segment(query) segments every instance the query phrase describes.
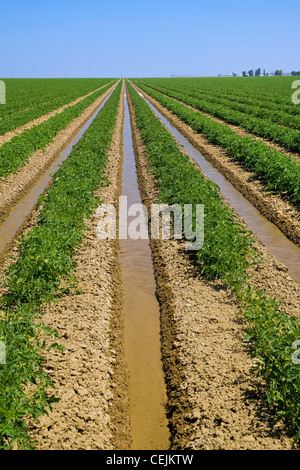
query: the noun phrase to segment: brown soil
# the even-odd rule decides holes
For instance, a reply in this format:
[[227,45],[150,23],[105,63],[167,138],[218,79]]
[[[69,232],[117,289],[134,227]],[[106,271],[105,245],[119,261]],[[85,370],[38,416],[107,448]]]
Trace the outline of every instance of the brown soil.
[[246,170],[224,152],[226,151],[217,146],[210,144],[206,138],[195,131],[176,116],[165,108],[161,104],[135,85],[135,86],[148,100],[152,104],[166,117],[173,126],[181,132],[183,136],[187,138],[195,148],[223,174],[260,212],[264,216],[278,227],[285,235],[289,239],[299,246],[300,244],[300,213],[294,206],[282,197],[266,190],[266,187],[262,183],[255,179],[251,172]]
[[0,222],[3,222],[12,209],[34,185],[41,176],[58,157],[63,150],[72,140],[79,131],[91,117],[112,90],[114,85],[100,97],[66,128],[59,133],[47,147],[44,151],[39,150],[33,153],[30,158],[25,164],[16,174],[12,174],[0,182]]
[[[49,416],[43,416],[33,426],[32,437],[38,441],[37,450],[123,449],[128,448],[130,440],[128,417],[127,388],[127,370],[123,355],[123,315],[122,311],[123,295],[118,257],[119,251],[119,244],[117,240],[101,240],[96,237],[97,217],[94,215],[92,221],[88,221],[88,228],[83,244],[76,254],[77,269],[76,274],[79,284],[80,294],[73,293],[63,298],[56,304],[49,307],[44,318],[45,323],[54,326],[62,336],[60,343],[66,348],[63,353],[52,350],[46,352],[47,370],[56,385],[56,393],[60,400],[54,407]],[[110,182],[109,186],[101,189],[96,193],[104,203],[116,203],[119,194],[122,156],[122,134],[124,114],[123,94],[121,96],[118,119],[109,156],[107,172]]]
[[26,130],[32,127],[40,124],[57,114],[59,114],[64,111],[65,108],[71,107],[75,105],[87,97],[98,91],[106,85],[101,87],[67,104],[63,105],[63,106],[48,113],[34,120],[29,122],[18,128],[8,132],[0,136],[0,146],[7,142],[17,135],[21,134]]
[[[157,286],[157,292],[161,307],[161,325],[163,360],[167,386],[168,402],[168,413],[172,438],[171,448],[176,449],[235,450],[252,449],[292,449],[292,441],[286,436],[284,428],[281,424],[275,424],[272,412],[261,399],[265,384],[249,371],[254,361],[250,358],[248,346],[243,340],[245,325],[238,313],[239,307],[234,297],[219,282],[207,282],[201,276],[196,266],[191,261],[181,241],[151,241]],[[264,249],[265,265],[255,273],[254,283],[259,283],[267,288],[267,293],[276,292],[278,297],[287,298],[290,303],[285,307],[287,313],[299,312],[299,285],[283,271],[279,270],[277,261]],[[144,147],[134,122],[134,111],[130,105],[138,171],[142,192],[143,202],[148,205],[157,201],[158,188],[156,182],[151,174]]]

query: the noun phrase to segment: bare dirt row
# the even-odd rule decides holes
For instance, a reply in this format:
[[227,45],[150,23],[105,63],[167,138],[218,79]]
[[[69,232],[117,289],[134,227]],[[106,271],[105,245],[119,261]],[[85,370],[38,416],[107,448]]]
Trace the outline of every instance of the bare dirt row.
[[263,183],[254,178],[252,173],[244,169],[241,164],[234,161],[231,157],[226,154],[226,151],[217,146],[210,144],[205,137],[197,133],[175,115],[169,111],[156,100],[151,97],[145,92],[135,85],[139,92],[143,94],[151,104],[153,104],[169,121],[178,130],[189,140],[194,147],[202,153],[204,157],[214,165],[254,206],[269,220],[273,223],[291,240],[300,247],[300,215],[296,208],[287,200],[267,190]]
[[101,96],[65,129],[60,132],[44,150],[39,150],[33,153],[30,158],[18,172],[10,175],[0,183],[0,223],[4,220],[12,209],[36,183],[41,176],[59,156],[59,155],[92,116],[114,87],[114,85]]
[[42,123],[54,116],[63,112],[66,108],[71,107],[75,105],[87,97],[98,91],[106,85],[105,85],[85,95],[80,97],[75,100],[60,107],[50,112],[19,127],[0,136],[0,146],[7,142],[17,135],[21,135],[24,131]]
[[[183,243],[176,241],[163,241],[151,240],[158,295],[161,307],[161,325],[163,364],[166,378],[168,398],[168,414],[172,436],[171,448],[176,449],[289,449],[293,445],[281,425],[275,425],[272,414],[261,400],[264,384],[251,373],[250,369],[253,364],[247,345],[242,341],[245,327],[238,313],[239,307],[234,297],[224,289],[221,283],[205,281],[186,253]],[[277,291],[280,297],[288,299],[287,313],[299,313],[299,286],[287,273],[278,270],[276,260],[257,242],[264,252],[264,266],[255,273],[253,283],[264,285],[269,293]],[[133,131],[138,173],[144,203],[148,206],[157,201],[157,184],[151,174],[144,147],[134,122],[134,111],[131,106]]]

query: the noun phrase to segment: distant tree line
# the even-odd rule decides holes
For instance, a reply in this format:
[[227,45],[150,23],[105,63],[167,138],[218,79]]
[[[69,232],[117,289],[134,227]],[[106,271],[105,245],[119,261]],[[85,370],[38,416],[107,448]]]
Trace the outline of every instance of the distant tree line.
[[[269,73],[265,71],[265,68],[262,72],[260,68],[254,69],[256,70],[251,69],[248,71],[242,71],[242,76],[245,77],[251,77],[255,76],[256,77],[263,76],[267,76],[272,75],[270,76],[275,76],[290,75],[288,74],[283,74],[283,70],[279,69],[274,72]],[[290,74],[292,76],[300,76],[300,71],[292,71]],[[238,75],[234,72],[232,72],[232,77],[236,77]],[[220,77],[223,75],[219,74],[218,76]],[[227,76],[231,76],[231,75],[225,75]]]
[[[251,69],[248,72],[243,70],[242,75],[243,76],[247,77],[247,76],[251,77],[256,76],[261,76],[261,69],[259,68],[258,67],[255,71]],[[274,74],[272,71],[271,75],[277,76],[281,76],[283,75],[283,71],[281,70],[275,70]],[[291,76],[300,76],[300,71],[292,71],[291,74]],[[269,74],[268,72],[267,74],[264,68],[262,75],[264,76],[268,76]]]
[[[248,71],[243,71],[242,74],[242,76],[247,76],[251,77],[256,76],[261,76],[261,69],[259,68],[258,67],[255,71],[251,69],[247,72]],[[274,75],[277,76],[281,76],[283,72],[281,71],[283,70],[275,70]],[[266,72],[264,68],[262,75],[264,76],[268,76],[270,74]]]
[[[242,74],[242,76],[247,76],[251,77],[256,76],[260,76],[261,74],[261,70],[262,69],[258,68],[254,71],[251,69],[247,72],[248,71],[243,71]],[[265,77],[266,75],[266,73],[264,69],[263,74]]]

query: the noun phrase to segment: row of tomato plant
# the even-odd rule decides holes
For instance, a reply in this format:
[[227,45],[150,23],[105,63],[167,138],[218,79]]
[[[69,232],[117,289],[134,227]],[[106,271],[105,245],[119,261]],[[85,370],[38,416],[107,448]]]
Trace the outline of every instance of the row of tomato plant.
[[239,136],[232,130],[225,125],[217,122],[193,110],[169,97],[142,84],[137,80],[136,82],[140,87],[143,90],[159,102],[197,132],[202,134],[207,138],[210,143],[217,145],[225,149],[228,154],[234,159],[240,162],[260,180],[265,183],[268,189],[287,196],[296,207],[300,207],[300,165],[291,157],[285,155],[271,148],[264,143],[256,140],[248,136]]
[[299,116],[300,112],[299,107],[294,105],[291,99],[292,85],[295,80],[295,77],[264,77],[263,79],[239,78],[202,77],[194,78],[183,78],[159,78],[143,79],[144,83],[149,84],[159,84],[179,90],[190,90],[197,93],[211,95],[219,98],[223,97],[243,103],[260,106],[260,107],[277,111],[282,111],[290,115]]
[[[234,94],[212,90],[207,91],[200,88],[196,88],[188,85],[184,88],[165,84],[164,80],[162,80],[157,87],[157,82],[154,88],[167,94],[170,92],[180,93],[196,99],[201,102],[203,101],[216,104],[217,103],[224,108],[228,108],[236,111],[272,122],[296,130],[300,130],[300,116],[292,115],[282,110],[280,105],[275,103],[271,104],[267,101],[267,107],[260,102],[257,98],[253,97],[247,99],[241,98],[238,89],[235,94]],[[145,84],[147,84],[153,87],[151,80]]]
[[96,90],[112,81],[111,79],[22,79],[20,80],[3,80],[6,85],[6,104],[0,107],[0,135],[13,130],[37,118]]
[[53,182],[40,199],[39,204],[40,212],[37,225],[22,238],[18,251],[18,255],[5,274],[4,285],[6,292],[0,299],[0,338],[6,346],[6,364],[0,365],[0,449],[12,449],[15,445],[20,449],[34,448],[28,429],[28,418],[33,420],[50,410],[52,405],[57,399],[52,389],[53,383],[44,369],[44,353],[45,343],[40,339],[46,334],[49,339],[53,336],[52,347],[59,347],[55,329],[45,327],[43,320],[45,306],[67,293],[71,287],[76,288],[76,264],[73,257],[75,249],[82,243],[87,220],[95,210],[100,201],[94,195],[94,191],[101,186],[109,184],[104,172],[107,162],[107,152],[111,143],[120,97],[121,83],[119,83],[108,100],[78,143],[53,177]]
[[97,92],[87,97],[75,105],[64,110],[59,114],[55,115],[42,123],[33,127],[14,137],[9,141],[0,147],[0,179],[5,178],[12,173],[17,172],[26,162],[35,151],[45,149],[48,144],[65,128],[98,98],[104,94],[112,85],[110,83]]
[[[233,124],[241,127],[249,132],[278,144],[290,151],[300,153],[300,133],[297,129],[293,129],[289,127],[283,127],[274,123],[269,119],[258,117],[259,112],[255,113],[253,107],[251,108],[254,115],[248,114],[246,109],[246,105],[241,105],[239,110],[237,109],[238,105],[228,105],[228,100],[221,98],[217,100],[206,95],[202,98],[192,95],[185,91],[177,92],[168,88],[161,91],[160,87],[155,85],[154,89],[160,91],[170,97],[174,98],[199,110],[221,119],[230,124]],[[244,112],[240,110],[244,108]]]
[[136,123],[145,146],[147,156],[150,162],[152,172],[158,182],[160,202],[171,204],[181,204],[184,210],[184,204],[204,204],[204,246],[196,253],[201,274],[209,279],[219,279],[237,296],[245,322],[245,341],[251,344],[253,357],[257,359],[255,370],[266,381],[266,389],[264,397],[277,414],[278,418],[285,420],[287,428],[296,440],[300,440],[300,380],[299,365],[293,361],[293,343],[300,339],[300,318],[286,316],[280,303],[274,298],[269,296],[263,291],[251,287],[251,279],[248,269],[251,265],[262,262],[261,255],[255,247],[253,234],[243,228],[230,208],[224,202],[217,187],[200,172],[187,155],[182,153],[175,140],[131,85],[128,85],[129,94],[135,110]]

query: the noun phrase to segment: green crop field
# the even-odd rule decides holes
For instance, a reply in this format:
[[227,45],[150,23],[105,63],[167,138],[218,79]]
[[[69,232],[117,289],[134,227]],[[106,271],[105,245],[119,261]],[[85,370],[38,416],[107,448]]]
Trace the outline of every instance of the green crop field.
[[300,65],[298,47],[300,4],[294,0],[237,2],[161,1],[144,2],[32,1],[2,2],[0,12],[0,363],[0,451],[43,451],[96,450],[99,467],[124,465],[140,469],[182,464],[200,469],[205,451],[241,451],[288,451],[287,458],[300,448]]

